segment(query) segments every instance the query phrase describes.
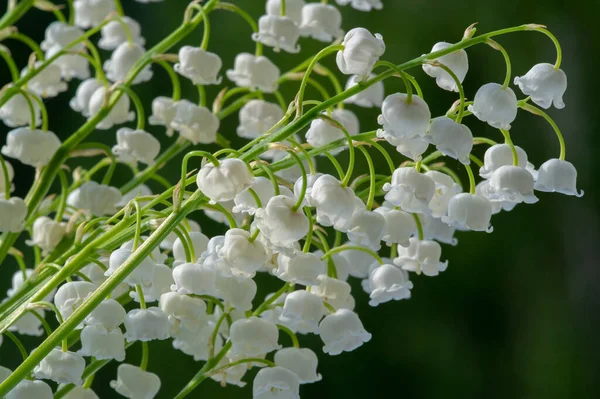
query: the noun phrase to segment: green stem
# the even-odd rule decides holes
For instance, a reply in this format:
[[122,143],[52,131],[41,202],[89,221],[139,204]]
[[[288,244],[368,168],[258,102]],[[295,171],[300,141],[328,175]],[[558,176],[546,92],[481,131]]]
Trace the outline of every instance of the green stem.
[[284,332],[291,338],[293,347],[295,348],[299,348],[300,347],[298,339],[296,335],[293,331],[286,327],[280,324],[277,324],[277,326],[280,330]]
[[308,178],[307,180],[306,170],[302,161],[298,155],[292,150],[288,150],[289,155],[295,160],[301,171],[302,177],[302,184],[301,191],[294,206],[291,208],[292,212],[296,212],[301,207],[305,197],[308,184]]
[[476,184],[473,172],[471,166],[468,164],[464,164],[464,166],[467,172],[469,178],[470,188],[470,194],[475,194]]
[[[259,31],[258,26],[256,22],[251,15],[238,6],[231,3],[219,2],[216,7],[217,9],[221,9],[233,12],[237,14],[243,18],[249,24],[251,28],[254,33],[258,33]],[[263,48],[261,43],[257,41],[256,45],[255,56],[262,56],[262,48]]]
[[416,213],[414,213],[412,214],[416,225],[418,234],[418,238],[420,241],[424,240],[424,236],[422,224],[418,214]]
[[369,167],[370,181],[369,194],[368,199],[366,205],[366,210],[371,210],[373,205],[376,190],[375,187],[376,184],[375,169],[372,158],[368,152],[362,145],[357,148],[362,151],[364,155]]
[[374,65],[374,69],[380,66],[384,66],[389,68],[395,72],[403,81],[406,89],[407,97],[406,101],[409,105],[412,101],[412,85],[410,81],[407,77],[407,74],[394,64],[390,62],[386,61],[379,61]]
[[6,331],[3,334],[11,340],[19,350],[24,361],[25,360],[27,359],[28,355],[27,351],[24,346],[21,342],[12,332]]
[[546,29],[540,27],[533,30],[543,33],[551,39],[555,46],[557,55],[555,65],[555,69],[559,69],[562,61],[562,53],[561,46],[558,40],[551,32]]
[[302,251],[307,254],[310,250],[312,239],[314,224],[313,216],[309,206],[305,206],[304,209],[306,215],[309,222],[309,231],[306,236],[304,245]]
[[155,60],[154,62],[158,64],[163,67],[163,68],[167,73],[172,83],[173,89],[172,100],[176,101],[180,100],[181,96],[181,89],[180,80],[178,75],[173,69],[171,65],[167,62],[163,60]]
[[58,174],[61,186],[61,191],[59,205],[55,217],[55,221],[59,222],[62,221],[65,209],[67,204],[66,203],[68,195],[68,184],[67,177],[63,169],[58,170]]
[[30,96],[34,96],[35,97],[33,94],[29,93],[22,89],[19,89],[21,95],[22,95],[26,102],[30,112],[31,121],[30,122],[30,129],[32,130],[36,130],[36,126],[37,122],[36,114],[34,106]]
[[15,24],[22,16],[26,14],[29,9],[35,4],[35,0],[21,0],[14,8],[8,12],[4,14],[0,20],[0,31],[10,26]]
[[252,314],[252,316],[258,316],[268,309],[270,305],[271,305],[280,297],[285,293],[287,292],[290,287],[293,287],[293,284],[289,283],[285,283],[279,290],[269,297],[269,299],[262,303]]
[[511,78],[511,63],[510,58],[506,50],[497,42],[491,39],[487,39],[486,42],[488,44],[493,48],[501,52],[504,58],[506,65],[506,74],[503,86],[504,89],[508,88]]
[[474,137],[473,140],[473,144],[487,144],[491,146],[495,145],[498,143],[493,140],[485,137]]
[[319,115],[319,118],[323,119],[336,127],[341,130],[346,138],[348,144],[349,152],[349,162],[347,170],[345,175],[341,183],[343,187],[347,186],[351,178],[353,172],[355,161],[355,149],[353,143],[352,138],[346,129],[341,123],[334,119],[326,115]]
[[522,104],[521,108],[531,113],[536,115],[541,116],[551,125],[558,139],[560,147],[560,151],[559,158],[561,160],[565,160],[566,154],[566,147],[564,139],[562,134],[558,126],[550,116],[539,108],[529,104]]
[[11,74],[11,80],[12,82],[16,82],[19,78],[19,73],[16,65],[9,52],[7,48],[0,47],[0,56],[4,59]]
[[281,16],[285,16],[286,14],[286,0],[280,0],[280,14]]
[[15,32],[7,36],[6,39],[11,38],[20,41],[25,44],[35,53],[38,60],[43,62],[45,57],[43,52],[37,43],[32,39],[28,36],[24,34],[19,32]]
[[181,186],[179,189],[179,199],[178,203],[181,204],[183,201],[185,190],[185,184],[187,173],[189,160],[193,157],[203,157],[208,159],[215,167],[219,167],[220,163],[218,159],[213,155],[205,151],[191,151],[186,154],[183,159],[182,163],[181,174],[181,178],[180,182]]
[[516,150],[515,146],[511,138],[509,131],[508,131],[504,129],[500,129],[500,130],[503,135],[505,139],[505,144],[509,145],[510,148],[512,153],[513,159],[513,164],[514,166],[518,166],[519,162],[518,158],[518,154]]
[[134,90],[129,87],[125,85],[117,85],[116,90],[125,92],[133,102],[136,109],[137,120],[137,124],[136,129],[140,130],[144,130],[145,126],[145,113],[143,105],[139,97]]
[[203,85],[196,85],[197,87],[199,98],[198,104],[202,107],[205,107],[206,103],[206,93]]
[[454,72],[450,68],[443,64],[438,61],[435,61],[431,64],[441,68],[449,74],[454,81],[458,89],[460,98],[460,102],[458,111],[458,115],[456,118],[456,122],[460,124],[463,118],[465,109],[465,98],[464,89],[462,84]]
[[333,255],[344,251],[351,250],[361,251],[366,253],[372,256],[380,265],[385,263],[381,257],[374,251],[366,247],[360,246],[346,245],[342,245],[327,251],[321,258],[323,260],[329,258]]
[[11,183],[8,168],[4,159],[0,154],[0,162],[4,179],[5,192],[4,193],[5,199],[8,200],[10,199]]

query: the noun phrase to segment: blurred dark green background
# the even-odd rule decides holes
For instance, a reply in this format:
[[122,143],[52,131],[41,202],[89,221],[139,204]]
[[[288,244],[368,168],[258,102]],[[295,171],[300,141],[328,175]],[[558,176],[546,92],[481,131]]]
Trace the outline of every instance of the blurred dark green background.
[[[373,396],[412,398],[600,398],[599,303],[600,218],[598,178],[598,165],[593,163],[595,150],[600,149],[597,76],[600,48],[596,26],[600,9],[598,1],[507,1],[384,0],[384,11],[365,13],[342,7],[345,31],[359,25],[382,34],[388,47],[383,58],[396,64],[426,53],[436,41],[459,41],[466,26],[478,21],[480,33],[524,23],[544,23],[562,42],[564,54],[563,68],[569,79],[565,110],[549,110],[562,129],[567,143],[567,157],[579,170],[579,187],[587,192],[582,199],[539,192],[540,202],[534,205],[519,205],[514,211],[493,217],[494,233],[458,233],[459,246],[444,246],[443,258],[451,260],[448,270],[437,278],[416,277],[412,300],[369,307],[357,280],[352,282],[359,315],[374,339],[356,351],[331,358],[321,353],[321,342],[315,337],[301,337],[301,342],[318,352],[323,382],[301,387],[303,398],[361,398]],[[164,382],[159,398],[171,398],[202,365],[172,349],[169,341],[151,343],[150,370],[159,374]],[[171,0],[146,6],[129,0],[123,0],[125,12],[140,22],[149,47],[171,32],[179,24],[186,0]],[[211,14],[212,31],[209,49],[221,55],[225,69],[230,68],[236,53],[253,50],[249,27],[237,16],[220,11]],[[540,118],[521,112],[511,131],[515,143],[525,148],[535,166],[558,154],[558,145],[552,129]],[[555,53],[552,43],[540,33],[514,33],[497,39],[511,53],[514,75],[522,75],[537,62],[554,62]],[[505,67],[501,55],[484,45],[469,49],[470,70],[464,83],[467,96],[472,98],[478,87],[486,82],[502,82]],[[77,85],[73,81],[69,92],[47,102],[51,129],[64,139],[74,132],[85,120],[66,105]],[[442,115],[457,96],[441,90],[419,69],[413,69],[434,115]],[[249,373],[247,388],[229,387],[224,389],[209,379],[190,397],[223,398],[249,398],[253,373]],[[171,95],[170,81],[157,66],[152,82],[133,87],[148,107],[156,95]],[[302,40],[303,51],[298,55],[264,53],[286,71],[324,46],[312,40]],[[39,41],[52,15],[35,10],[18,24],[19,28]],[[93,385],[102,398],[115,397],[107,382],[114,378],[114,367],[109,367],[98,376]],[[34,173],[32,169],[17,166],[16,195],[25,195]],[[1,365],[13,367],[19,362],[17,350],[7,341],[0,349]],[[501,140],[499,133],[471,117],[465,120],[475,134]],[[365,111],[351,108],[359,113],[363,131],[375,129],[377,110]],[[263,12],[263,0],[234,1],[258,18]],[[220,131],[238,145],[243,141],[235,139],[236,116],[223,121]],[[21,68],[26,65],[28,50],[16,42],[7,42]],[[194,215],[208,235],[220,234],[225,230],[198,213]],[[5,292],[16,266],[7,261],[1,270],[0,291]],[[260,275],[258,299],[278,287],[278,282]],[[88,139],[113,145],[116,137],[113,130],[96,132]],[[177,160],[160,173],[175,183],[179,165]],[[126,167],[119,168],[113,184],[120,185],[131,177]],[[298,85],[288,82],[281,90],[290,102]],[[400,80],[386,82],[386,94],[403,89]],[[182,43],[199,45],[202,37],[201,28]],[[195,89],[185,81],[184,95],[193,101],[198,98]],[[166,145],[170,142],[161,128],[147,127]],[[135,346],[127,360],[138,364],[139,354]],[[6,68],[1,67],[2,86],[9,80]],[[27,342],[31,347],[38,341],[30,338]],[[0,126],[3,137],[9,129]],[[212,99],[216,88],[208,88]],[[325,63],[334,68],[333,58]],[[345,163],[347,154],[339,156]]]

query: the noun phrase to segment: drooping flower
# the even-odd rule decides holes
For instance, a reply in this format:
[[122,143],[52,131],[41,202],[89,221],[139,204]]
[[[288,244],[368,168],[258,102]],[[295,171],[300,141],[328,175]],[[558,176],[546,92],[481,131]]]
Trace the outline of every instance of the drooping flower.
[[465,193],[461,193],[451,198],[448,205],[448,216],[442,216],[442,221],[457,228],[478,231],[492,232],[493,228],[489,225],[493,211],[492,203],[486,198],[477,195]]
[[[456,76],[461,84],[462,83],[467,73],[469,67],[467,54],[465,50],[461,49],[435,59],[438,62],[449,68]],[[436,82],[439,87],[445,90],[459,92],[458,87],[455,81],[448,72],[443,69],[443,68],[426,63],[423,63],[423,70],[430,76],[436,78]],[[452,46],[453,44],[445,42],[438,42],[433,47],[431,51],[432,53],[444,50]]]
[[300,399],[299,392],[299,379],[296,374],[283,367],[270,367],[261,369],[255,377],[253,385],[253,399]]
[[381,10],[383,8],[383,4],[381,0],[336,0],[337,4],[344,6],[349,4],[355,9],[361,11]]
[[235,196],[249,188],[253,181],[253,176],[249,170],[245,162],[236,158],[229,158],[224,160],[217,166],[210,162],[204,165],[197,174],[196,182],[199,188],[210,200],[215,202],[233,200]]
[[370,274],[368,280],[370,298],[369,305],[374,306],[393,300],[400,300],[410,298],[413,285],[408,279],[408,274],[404,271],[395,266],[388,264],[383,264],[375,268]]
[[473,104],[468,107],[469,111],[473,113],[477,118],[495,128],[508,130],[511,128],[511,124],[516,118],[518,108],[516,95],[510,87],[505,88],[501,85],[496,83],[489,83],[480,87],[475,96]]
[[583,196],[584,193],[582,189],[579,193],[576,187],[577,171],[573,165],[567,161],[556,159],[550,159],[542,164],[539,169],[539,174],[534,186],[535,190],[546,192],[558,192],[567,195],[573,195],[579,197]]
[[34,377],[38,379],[48,379],[60,383],[82,385],[82,377],[85,367],[85,361],[82,356],[75,353],[55,348],[49,352],[47,356],[34,368],[33,373]]
[[154,160],[158,155],[160,151],[160,142],[151,134],[143,130],[135,130],[128,128],[121,128],[117,130],[117,145],[113,146],[112,151],[122,162],[131,162],[135,163],[140,162],[150,165],[154,164]]
[[[146,51],[141,45],[136,43],[124,42],[117,47],[112,54],[110,59],[105,61],[103,67],[106,73],[107,78],[114,82],[125,80],[132,69],[144,55]],[[132,82],[132,84],[139,84],[150,80],[153,75],[150,65],[146,65],[135,77]]]
[[303,290],[297,290],[287,295],[281,312],[280,319],[283,324],[296,331],[302,334],[313,333],[318,333],[319,329],[319,323],[326,313],[326,309],[323,303],[323,299],[313,293]]
[[274,361],[277,366],[285,368],[291,371],[298,376],[301,384],[317,382],[323,378],[317,372],[318,359],[316,354],[311,350],[307,348],[291,348],[284,348],[276,352],[274,356]]
[[375,64],[385,51],[386,46],[381,35],[377,34],[373,35],[367,29],[361,28],[354,28],[346,33],[342,42],[343,50],[338,51],[336,58],[337,66],[343,74],[350,75],[358,75],[363,80],[367,78],[371,72]]
[[349,352],[355,350],[363,344],[371,339],[372,335],[365,330],[357,314],[350,310],[346,309],[339,309],[334,313],[327,316],[322,320],[319,326],[319,334],[325,345],[322,350],[329,355],[338,355],[344,351]]
[[150,399],[154,398],[160,389],[161,383],[160,379],[156,374],[145,371],[138,367],[128,364],[121,364],[117,369],[117,380],[110,381],[110,386],[116,391],[127,398],[134,399],[142,398],[146,399]]
[[16,233],[21,231],[25,226],[25,219],[28,213],[28,209],[26,203],[21,198],[13,197],[7,200],[3,198],[0,201],[0,232],[12,232]]
[[262,234],[264,234],[273,245],[284,247],[291,247],[299,240],[306,236],[309,230],[309,224],[308,219],[301,209],[293,210],[296,200],[284,195],[279,195],[271,198],[264,208],[258,210],[255,215],[255,221]]
[[470,164],[469,156],[473,147],[473,135],[471,131],[466,125],[460,124],[453,120],[445,116],[441,116],[433,119],[429,128],[429,135],[425,136],[428,139],[435,145],[438,151],[445,155],[458,160],[464,164]]
[[[345,138],[344,132],[337,126],[328,120],[317,118],[312,121],[310,127],[306,133],[306,140],[312,147],[316,148],[324,146],[332,142]],[[331,118],[338,122],[347,132],[351,137],[359,133],[359,122],[357,116],[351,111],[344,109],[335,109],[331,114]],[[330,154],[335,155],[342,151],[345,147],[341,146],[329,151]]]
[[[383,82],[379,81],[365,89],[355,94],[344,101],[345,103],[352,104],[365,108],[378,107],[382,106],[384,99],[385,91]],[[346,84],[345,89],[347,90],[359,84],[362,78],[361,76],[355,75],[349,78]],[[370,74],[367,79],[371,79],[376,75]]]
[[[122,124],[133,120],[135,116],[134,112],[130,111],[130,98],[126,95],[122,95],[117,102],[112,108],[106,117],[99,122],[96,126],[97,129],[104,130],[110,129],[115,125]],[[99,86],[94,92],[90,98],[88,105],[88,118],[90,119],[97,115],[104,106],[107,94],[107,89],[103,86]]]
[[393,172],[391,183],[387,183],[383,186],[383,190],[387,192],[385,196],[386,201],[395,206],[399,206],[403,210],[407,212],[425,213],[429,213],[429,204],[435,193],[435,183],[431,177],[417,172],[416,169],[409,167],[400,167]]
[[[105,50],[113,50],[122,44],[129,41],[128,34],[130,35],[133,42],[141,46],[144,46],[145,40],[141,35],[141,28],[139,23],[133,19],[127,16],[121,17],[121,21],[113,20],[104,25],[101,30],[101,37],[98,42],[98,47]],[[127,33],[125,27],[122,25],[126,24],[128,32]]]
[[240,137],[250,139],[255,139],[268,131],[276,125],[284,116],[283,110],[276,104],[270,103],[263,100],[253,99],[248,102],[240,109],[239,116],[240,123],[237,129],[237,133]]
[[241,53],[236,56],[233,69],[226,71],[226,76],[240,87],[246,87],[252,89],[257,89],[267,93],[271,93],[277,90],[278,86],[277,82],[280,76],[280,69],[267,58],[263,56],[257,56],[247,53]]
[[[209,144],[215,142],[220,121],[207,107],[199,106],[189,101],[184,99],[173,104],[175,112],[168,126],[178,132],[180,136],[190,141],[194,144]],[[165,120],[172,115],[170,114],[164,118]]]
[[544,109],[548,109],[552,104],[558,109],[562,109],[565,105],[562,98],[567,88],[567,79],[566,75],[561,69],[557,68],[550,64],[546,63],[535,64],[523,77],[515,77],[514,82],[521,90],[525,95],[530,96],[532,101]]
[[1,150],[2,154],[8,157],[14,158],[27,165],[35,167],[41,167],[47,165],[61,145],[60,139],[52,131],[34,130],[22,127],[9,131],[6,137],[6,143]]
[[116,204],[121,200],[122,196],[120,192],[117,188],[92,181],[87,181],[68,195],[67,200],[67,204],[75,208],[88,211],[97,216],[101,216],[109,214],[114,214],[117,208]]
[[394,264],[402,269],[419,274],[423,274],[427,276],[436,276],[447,269],[448,262],[440,262],[441,252],[441,247],[436,241],[420,240],[415,237],[409,239],[410,243],[408,248],[398,247],[398,257],[394,259]]
[[343,36],[345,32],[341,29],[342,17],[340,11],[335,7],[329,4],[311,3],[305,5],[302,9],[302,21],[299,26],[301,35],[305,37],[311,37],[317,40],[325,42],[330,42]]
[[54,249],[62,239],[66,233],[66,228],[64,224],[53,220],[46,216],[41,216],[34,221],[33,228],[32,240],[27,242],[29,244],[38,246],[45,255]]
[[407,94],[401,93],[395,93],[386,97],[382,106],[382,113],[378,118],[378,123],[383,126],[377,133],[378,137],[384,138],[394,146],[393,139],[409,139],[425,136],[429,128],[431,114],[427,103],[417,95],[412,95],[410,103]]
[[252,35],[252,39],[265,45],[273,48],[275,52],[283,50],[289,53],[297,53],[301,50],[297,42],[300,36],[300,31],[296,23],[290,18],[286,16],[274,15],[262,15],[258,21],[258,31]]
[[174,70],[183,76],[191,80],[196,85],[209,85],[220,84],[222,78],[218,76],[222,66],[221,58],[216,54],[205,50],[199,47],[183,46],[179,51],[179,63],[174,64]]
[[282,348],[278,343],[279,332],[277,326],[262,319],[253,316],[249,318],[237,320],[233,322],[230,328],[230,340],[232,344],[231,351],[233,355],[243,355],[249,357],[254,357]]
[[538,198],[534,194],[534,179],[531,173],[526,169],[521,167],[509,165],[505,165],[494,171],[489,181],[489,185],[487,189],[488,197],[491,201],[505,201],[517,203],[523,202],[530,204],[537,202]]

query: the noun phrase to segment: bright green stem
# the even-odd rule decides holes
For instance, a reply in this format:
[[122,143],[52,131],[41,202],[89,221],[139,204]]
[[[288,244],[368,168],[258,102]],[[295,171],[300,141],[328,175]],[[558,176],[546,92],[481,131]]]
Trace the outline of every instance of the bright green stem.
[[393,63],[386,61],[378,61],[374,66],[374,68],[381,66],[384,66],[389,68],[397,74],[403,81],[406,89],[407,97],[406,101],[409,105],[412,101],[412,85],[410,81],[407,77],[406,73]]
[[558,40],[551,32],[546,29],[540,27],[533,30],[543,33],[551,39],[555,46],[557,55],[555,65],[555,69],[559,69],[562,61],[562,53],[561,46]]
[[8,13],[4,14],[0,20],[0,30],[1,30],[15,24],[22,16],[26,14],[29,9],[35,4],[35,0],[22,0]]
[[384,264],[384,262],[380,256],[374,251],[366,247],[360,246],[346,245],[342,245],[344,246],[339,246],[328,251],[320,258],[323,260],[330,258],[334,254],[349,250],[355,250],[364,252],[370,255],[380,264]]
[[369,168],[370,180],[368,201],[367,199],[366,208],[367,210],[371,210],[373,205],[376,189],[376,182],[375,169],[372,158],[368,152],[363,146],[358,146],[359,150],[361,150],[368,164]]
[[28,355],[27,351],[24,346],[21,342],[12,332],[6,331],[2,334],[4,335],[10,339],[15,345],[18,349],[24,361],[27,359]]
[[120,16],[124,16],[125,14],[120,0],[114,0],[115,4],[115,8],[118,15]]
[[47,109],[42,99],[34,94],[29,94],[38,105],[40,109],[41,113],[42,121],[41,130],[46,131],[48,131],[49,123],[49,119]]
[[16,82],[19,78],[19,72],[17,67],[8,50],[4,50],[1,46],[0,48],[0,55],[5,61],[9,69],[11,74],[11,78],[12,82]]
[[[237,14],[247,21],[251,28],[254,33],[258,33],[259,29],[257,24],[253,17],[237,5],[231,3],[219,2],[216,7],[217,9],[221,9],[233,12]],[[263,48],[261,43],[257,41],[256,46],[255,55],[258,56],[262,55],[262,50]]]
[[200,46],[202,50],[207,50],[209,42],[210,36],[210,24],[209,20],[207,16],[204,12],[204,9],[199,5],[198,4],[196,8],[197,8],[199,12],[203,15],[203,38]]
[[4,181],[4,185],[5,189],[4,196],[6,200],[10,199],[11,183],[8,168],[4,159],[0,154],[0,162],[2,170]]
[[299,348],[300,346],[298,339],[296,335],[293,331],[286,327],[280,324],[277,324],[277,326],[280,330],[284,332],[291,338],[293,347],[295,348]]
[[92,64],[95,68],[96,74],[96,78],[101,81],[107,86],[108,85],[108,81],[105,75],[104,71],[102,67],[102,61],[98,51],[96,47],[90,40],[86,40],[85,45],[89,49],[91,54],[94,61]]
[[353,172],[355,161],[355,150],[352,138],[345,127],[341,123],[334,119],[326,115],[319,115],[319,118],[323,119],[327,122],[341,130],[346,138],[348,144],[349,152],[349,164],[345,175],[341,183],[343,187],[347,186],[351,178]]
[[261,208],[263,207],[262,202],[260,199],[260,198],[254,189],[250,188],[248,188],[248,191],[256,202],[257,208]]
[[68,25],[73,25],[74,23],[75,12],[74,7],[74,0],[67,0],[69,11]]
[[460,102],[456,122],[460,124],[463,118],[465,109],[465,98],[464,89],[462,84],[454,72],[450,68],[443,64],[438,61],[434,61],[434,65],[441,68],[449,74],[454,81],[458,89],[460,98]]
[[[129,44],[129,45],[133,45],[134,43],[133,37],[130,29],[126,22],[124,21],[123,17],[125,16],[122,10],[123,9],[121,9],[117,18],[114,19],[122,26],[120,27],[122,27],[126,37]],[[115,0],[118,5],[119,8],[120,6],[119,0]]]
[[493,48],[501,52],[504,58],[506,65],[506,74],[503,86],[504,89],[508,88],[511,78],[512,71],[510,58],[507,51],[497,42],[491,39],[487,39],[486,42],[488,44]]
[[137,120],[137,124],[136,129],[140,130],[144,130],[145,126],[145,113],[143,105],[139,97],[134,90],[129,87],[125,85],[120,85],[115,89],[117,90],[125,92],[133,102],[136,109]]
[[68,190],[69,188],[66,174],[63,169],[59,169],[58,174],[61,186],[61,191],[59,204],[56,213],[55,217],[55,221],[59,222],[62,221],[65,209],[67,204],[66,203],[68,195]]
[[479,168],[483,167],[483,163],[478,157],[471,153],[470,155],[469,153],[469,159],[475,163]]
[[475,194],[475,190],[476,186],[475,178],[471,167],[469,164],[464,164],[464,166],[467,172],[469,180],[470,186],[470,194]]
[[36,127],[36,114],[34,106],[30,96],[34,96],[33,94],[29,93],[22,89],[18,90],[25,100],[29,109],[31,118],[30,123],[30,129],[35,131]]
[[199,99],[198,102],[199,106],[204,107],[206,106],[206,93],[203,85],[196,85],[197,87]]
[[307,254],[310,250],[311,245],[312,241],[313,230],[314,226],[314,222],[312,214],[310,207],[306,206],[305,205],[304,210],[306,215],[309,222],[309,230],[306,236],[304,245],[302,251]]
[[309,173],[313,175],[316,174],[316,170],[313,159],[310,156],[307,152],[307,151],[302,144],[297,142],[290,138],[288,138],[287,142],[289,142],[304,155],[304,159],[307,161],[309,168]]
[[278,291],[269,297],[269,299],[262,303],[252,314],[254,316],[259,316],[265,311],[280,297],[285,293],[287,292],[290,287],[293,287],[293,284],[289,283],[285,283]]
[[416,213],[414,213],[412,214],[417,228],[418,235],[418,239],[422,241],[423,239],[424,241],[424,236],[422,224],[418,214]]
[[295,205],[291,208],[292,212],[296,212],[301,207],[305,197],[308,185],[308,181],[305,168],[303,163],[300,157],[292,150],[288,150],[289,155],[295,160],[301,171],[302,177],[302,185],[300,194]]
[[510,146],[513,157],[513,164],[514,166],[518,166],[519,162],[518,158],[518,154],[516,150],[515,146],[511,138],[509,131],[504,129],[500,129],[500,130],[503,135],[505,139],[505,144],[509,145],[509,148]]
[[216,341],[222,324],[226,319],[229,315],[229,312],[227,312],[223,311],[216,323],[213,331],[210,338],[209,359],[210,359],[214,358],[215,354]]
[[[136,224],[135,233],[134,237],[132,250],[135,251],[138,247],[141,240],[142,220],[142,214],[140,206],[137,200],[134,199],[129,202],[135,207]],[[142,297],[140,297],[140,302],[142,302]]]
[[485,137],[474,137],[473,140],[473,144],[487,144],[491,146],[495,145],[498,143],[493,140]]
[[15,32],[7,36],[6,39],[11,38],[20,41],[28,46],[36,55],[38,61],[44,61],[45,56],[43,52],[37,43],[32,39],[28,36],[19,32]]
[[566,154],[566,148],[564,139],[562,134],[558,126],[550,116],[539,108],[529,104],[522,104],[521,108],[533,114],[541,116],[551,125],[554,130],[559,142],[560,148],[559,160],[565,160]]
[[163,68],[167,73],[172,83],[173,89],[172,100],[176,101],[180,100],[181,96],[181,89],[180,80],[178,75],[173,69],[171,65],[167,62],[163,60],[153,61],[156,63],[163,67]]
[[142,341],[144,342],[141,342],[142,351],[142,355],[140,363],[140,369],[144,371],[146,370],[148,365],[149,359],[149,353],[148,342]]
[[286,0],[280,0],[280,14],[281,16],[285,16],[286,14]]
[[393,174],[395,170],[395,166],[393,161],[390,155],[380,144],[373,140],[367,140],[367,142],[378,150],[382,155],[385,159],[389,168],[390,172],[390,174]]

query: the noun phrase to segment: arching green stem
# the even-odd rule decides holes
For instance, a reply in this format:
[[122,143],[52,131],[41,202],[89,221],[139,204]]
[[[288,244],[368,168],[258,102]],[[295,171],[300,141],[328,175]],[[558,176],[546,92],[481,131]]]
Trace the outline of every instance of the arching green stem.
[[41,130],[46,131],[48,131],[49,123],[49,119],[47,109],[42,99],[34,94],[29,94],[38,105],[41,112],[42,121]]
[[372,158],[368,152],[363,146],[358,146],[359,150],[361,150],[364,155],[369,167],[370,180],[369,189],[369,194],[368,199],[366,205],[366,210],[371,210],[373,205],[376,189],[375,185],[376,185],[375,169]]
[[558,126],[550,116],[539,108],[529,104],[522,104],[521,108],[531,113],[536,115],[541,116],[551,125],[558,139],[560,147],[560,151],[559,158],[560,160],[564,160],[566,156],[566,147],[564,139],[562,134]]
[[161,66],[167,73],[172,83],[173,90],[172,99],[177,102],[181,97],[181,87],[180,80],[178,74],[174,71],[172,67],[167,61],[163,60],[155,60],[154,62]]
[[[254,33],[258,33],[258,26],[256,22],[251,15],[238,6],[231,3],[220,2],[214,7],[217,9],[221,9],[233,12],[239,15],[244,19],[245,19],[250,26]],[[258,56],[262,55],[262,44],[257,41],[256,46],[255,55]]]
[[385,263],[381,257],[374,251],[366,247],[360,246],[346,245],[342,245],[344,246],[339,246],[328,251],[320,258],[323,260],[329,258],[334,254],[349,250],[354,250],[364,252],[372,256],[380,265]]
[[306,170],[302,161],[298,155],[292,150],[287,150],[288,154],[295,160],[301,171],[302,177],[302,182],[301,191],[295,204],[291,209],[294,213],[302,206],[305,197],[308,184],[307,173],[306,175]]
[[143,105],[138,95],[129,87],[125,85],[118,85],[116,90],[122,91],[126,93],[135,105],[137,118],[137,130],[144,130],[145,126],[145,113]]
[[562,53],[561,46],[558,40],[551,32],[546,29],[542,27],[538,27],[538,28],[532,30],[534,30],[543,33],[551,39],[555,46],[557,55],[555,65],[555,69],[559,69],[562,61]]
[[464,89],[462,84],[460,80],[456,75],[450,68],[443,64],[438,61],[433,61],[429,63],[442,69],[449,74],[454,81],[458,89],[459,93],[460,101],[458,110],[458,114],[456,118],[456,122],[460,124],[463,118],[465,109],[465,98]]
[[476,184],[473,172],[471,166],[468,164],[464,164],[464,166],[467,172],[469,178],[470,190],[470,194],[475,194]]
[[510,58],[506,50],[496,41],[488,38],[485,42],[493,48],[501,52],[504,58],[506,65],[506,74],[503,86],[504,89],[508,88],[511,80],[511,63]]
[[[407,97],[406,101],[409,105],[412,101],[412,83],[407,77],[408,74],[400,69],[399,67],[392,63],[387,61],[379,61],[374,65],[374,69],[381,66],[384,66],[394,71],[403,81],[406,89]],[[418,96],[422,97],[422,93]],[[420,87],[419,90],[420,92]]]
[[2,334],[4,335],[10,339],[15,345],[18,349],[23,359],[23,360],[27,359],[28,355],[27,351],[24,346],[18,338],[13,333],[9,331],[6,331]]
[[6,163],[1,154],[0,157],[0,162],[2,170],[5,190],[4,191],[4,196],[6,200],[10,199],[11,185],[10,177],[8,168]]
[[55,217],[55,221],[59,222],[62,221],[65,209],[66,209],[66,203],[68,195],[68,190],[69,188],[66,173],[61,169],[58,173],[59,178],[61,186],[61,191],[59,205],[57,209]]
[[180,182],[181,186],[179,189],[179,199],[178,203],[181,204],[183,201],[185,190],[185,184],[187,173],[189,160],[193,157],[202,157],[206,158],[216,167],[220,167],[220,162],[216,157],[209,153],[205,151],[191,151],[186,154],[183,159],[182,164],[181,174],[181,178]]
[[12,82],[16,82],[19,78],[19,73],[18,69],[7,48],[3,46],[0,46],[0,55],[5,61],[10,72]]
[[287,327],[284,326],[280,324],[277,324],[278,329],[279,329],[284,332],[291,338],[293,347],[295,348],[299,348],[300,346],[298,339],[295,333]]
[[7,36],[6,35],[6,39],[11,38],[20,41],[28,46],[35,54],[38,61],[44,61],[45,58],[44,53],[36,42],[36,41],[32,39],[28,36],[22,33],[18,32],[14,32]]
[[418,214],[416,213],[414,213],[412,214],[415,222],[416,228],[417,226],[418,238],[420,241],[424,240],[424,236],[422,224]]
[[518,166],[519,162],[518,158],[518,154],[516,150],[515,146],[511,138],[509,131],[504,129],[500,129],[500,130],[503,135],[505,139],[505,144],[509,145],[510,148],[513,156],[513,164],[514,166]]

